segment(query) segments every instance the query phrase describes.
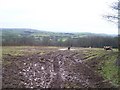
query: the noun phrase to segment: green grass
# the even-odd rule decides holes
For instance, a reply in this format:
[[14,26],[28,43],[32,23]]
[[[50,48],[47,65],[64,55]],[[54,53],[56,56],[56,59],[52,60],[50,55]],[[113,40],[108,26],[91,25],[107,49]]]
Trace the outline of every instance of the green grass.
[[94,58],[103,56],[104,55],[110,53],[108,52],[107,52],[100,48],[91,48],[93,49],[88,49],[87,51],[87,48],[85,52],[84,50],[85,58],[85,59],[89,61],[90,60]]
[[102,49],[98,48],[99,49],[95,48],[93,49],[89,49],[85,51],[84,51],[86,64],[87,62],[89,66],[89,62],[90,63],[91,63],[90,65],[93,66],[91,65],[93,61],[94,62],[97,62],[97,65],[94,66],[96,67],[91,67],[96,70],[97,70],[97,72],[101,74],[105,80],[106,80],[110,81],[113,85],[117,87],[120,86],[119,84],[120,82],[120,78],[118,73],[120,70],[120,68],[115,64],[117,59],[118,54],[118,50],[117,49],[113,49],[113,51],[106,51]]
[[[119,76],[118,71],[120,71],[120,69],[117,65],[116,67],[116,63],[115,65],[117,59],[118,53],[117,52],[113,52],[103,58],[103,61],[100,63],[102,70],[100,70],[100,72],[104,77],[106,79],[112,82],[113,85],[118,86],[119,86],[120,81],[118,80],[120,80]],[[101,63],[102,63],[102,64],[101,65]]]

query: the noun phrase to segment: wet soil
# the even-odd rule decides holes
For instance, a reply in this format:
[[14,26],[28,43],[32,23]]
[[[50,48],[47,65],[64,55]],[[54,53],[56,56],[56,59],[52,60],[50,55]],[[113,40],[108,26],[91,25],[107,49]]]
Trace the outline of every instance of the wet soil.
[[[110,83],[103,79],[103,77],[93,69],[87,64],[84,61],[84,57],[85,57],[83,53],[79,53],[76,51],[72,51],[67,50],[63,51],[60,51],[50,52],[46,54],[40,55],[39,53],[31,55],[25,56],[16,56],[7,55],[3,56],[3,67],[2,78],[3,82],[2,87],[5,88],[109,88],[113,87]],[[5,65],[4,63],[5,61]]]

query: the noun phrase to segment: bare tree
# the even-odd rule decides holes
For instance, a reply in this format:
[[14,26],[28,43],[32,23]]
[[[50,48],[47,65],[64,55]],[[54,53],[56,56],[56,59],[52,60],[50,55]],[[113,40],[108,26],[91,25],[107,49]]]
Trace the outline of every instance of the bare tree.
[[[116,0],[118,1],[112,3],[111,6],[110,6],[113,12],[113,13],[108,14],[110,15],[104,15],[104,16],[107,20],[112,22],[118,25],[118,35],[120,35],[120,30],[119,32],[120,26],[120,0]],[[120,47],[119,50],[120,52]],[[118,41],[119,41],[119,40],[118,39]],[[120,44],[119,43],[119,45],[120,45]]]
[[104,15],[105,18],[108,18],[106,19],[112,22],[117,23],[120,29],[120,22],[119,24],[120,15],[120,11],[119,13],[120,9],[120,0],[117,1],[111,4],[113,5],[110,6],[114,13],[115,14],[110,13],[109,15]]
[[114,14],[109,15],[105,15],[105,16],[107,19],[108,20],[117,24],[118,26],[118,49],[120,52],[120,0],[119,0],[115,2],[109,7],[111,7],[114,13]]
[[[113,3],[110,7],[112,8],[114,14],[106,15],[103,17],[108,18],[106,19],[117,24],[118,26],[118,48],[119,52],[118,57],[116,61],[116,65],[119,66],[120,66],[120,0],[117,0],[117,1]],[[120,75],[120,72],[119,73]]]

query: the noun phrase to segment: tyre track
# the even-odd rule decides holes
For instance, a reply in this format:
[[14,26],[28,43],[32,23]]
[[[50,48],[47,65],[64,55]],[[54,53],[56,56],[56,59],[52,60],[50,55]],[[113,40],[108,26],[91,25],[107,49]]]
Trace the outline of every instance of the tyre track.
[[[35,54],[31,56],[27,56],[14,58],[11,57],[10,58],[12,58],[12,62],[11,66],[4,66],[3,71],[4,69],[3,75],[4,73],[3,82],[3,87],[6,88],[9,86],[11,88],[15,87],[20,88],[18,87],[27,88],[75,88],[75,87],[79,88],[83,88],[87,87],[96,88],[110,87],[111,85],[108,83],[103,83],[104,79],[96,72],[84,63],[82,58],[84,58],[83,54],[81,52],[80,54],[74,51],[70,51],[66,50],[67,51],[61,51],[51,52],[47,54],[43,55]],[[8,79],[12,80],[10,81],[12,82],[8,83]],[[14,84],[15,81],[20,84]],[[8,75],[12,74],[12,77]],[[16,79],[14,77],[15,75]],[[7,58],[5,59],[7,60]],[[9,61],[9,57],[8,59]]]

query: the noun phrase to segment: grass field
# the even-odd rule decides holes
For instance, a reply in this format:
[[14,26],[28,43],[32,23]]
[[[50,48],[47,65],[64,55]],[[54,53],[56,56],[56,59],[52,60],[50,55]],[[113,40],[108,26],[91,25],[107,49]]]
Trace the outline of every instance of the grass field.
[[[120,85],[118,84],[120,79],[119,78],[118,72],[120,69],[120,68],[118,68],[115,64],[116,58],[117,60],[118,53],[117,49],[115,49],[112,51],[106,51],[102,49],[104,48],[74,48],[74,52],[81,53],[82,53],[83,56],[81,56],[84,61],[85,65],[86,64],[94,70],[96,71],[103,76],[106,80],[110,81],[113,85],[118,86]],[[50,52],[55,52],[64,47],[50,47],[34,46],[3,46],[2,49],[2,53],[1,57],[6,57],[6,55],[10,55],[15,57],[20,56],[25,56],[30,55],[39,54],[41,55],[46,54]],[[5,60],[3,62],[4,65],[8,65],[11,64],[9,60],[9,62]]]
[[100,73],[105,79],[110,81],[112,84],[116,86],[120,86],[120,85],[119,85],[120,81],[119,73],[118,73],[120,70],[120,69],[117,65],[116,67],[116,61],[118,56],[118,52],[115,48],[112,53],[112,51],[105,51],[100,49],[97,49],[93,50],[89,52],[88,50],[87,55],[86,61],[88,61],[85,63],[89,63],[87,64],[93,67],[93,69],[94,69]]
[[54,47],[50,46],[52,47],[37,46],[5,46],[3,47],[2,48],[2,54],[4,55],[5,54],[9,54],[13,56],[18,56],[18,55],[22,56],[25,55],[29,55],[39,53],[41,54],[48,53],[51,51],[55,51],[58,50],[59,47]]

